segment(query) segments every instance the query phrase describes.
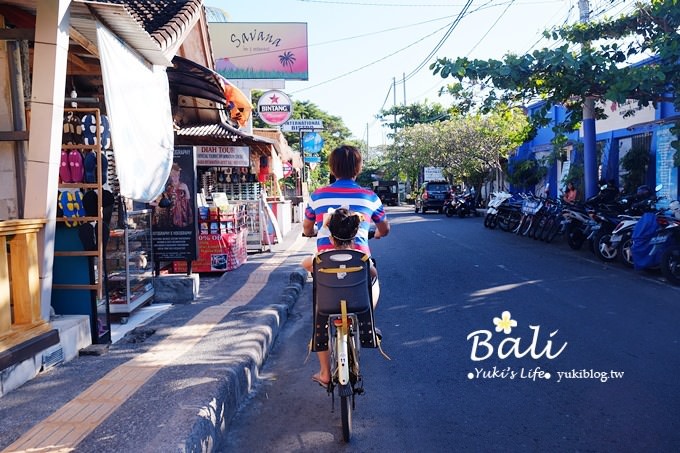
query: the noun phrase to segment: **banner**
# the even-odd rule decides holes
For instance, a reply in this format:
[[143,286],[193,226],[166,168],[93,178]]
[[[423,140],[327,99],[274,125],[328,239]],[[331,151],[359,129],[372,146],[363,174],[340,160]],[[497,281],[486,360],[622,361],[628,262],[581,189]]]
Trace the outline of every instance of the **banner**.
[[167,261],[180,261],[195,260],[197,256],[197,222],[195,156],[192,147],[179,147],[174,150],[174,156],[170,174],[164,186],[163,192],[154,200],[150,204],[153,208],[152,240],[154,261],[158,262]]
[[107,112],[109,118],[117,172],[120,185],[120,194],[126,198],[148,203],[161,193],[173,162],[174,136],[167,75],[164,67],[156,66],[150,67],[121,41],[101,24],[96,22],[97,35]]

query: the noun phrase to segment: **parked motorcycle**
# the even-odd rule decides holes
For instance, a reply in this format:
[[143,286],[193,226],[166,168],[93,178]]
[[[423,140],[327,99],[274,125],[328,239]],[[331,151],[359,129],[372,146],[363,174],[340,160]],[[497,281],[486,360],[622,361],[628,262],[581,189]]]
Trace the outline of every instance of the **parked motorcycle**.
[[456,214],[457,209],[459,202],[458,197],[455,193],[450,193],[445,202],[442,209],[446,216],[447,217],[451,217]]
[[488,228],[493,229],[498,225],[498,212],[501,205],[508,199],[512,198],[512,194],[502,191],[492,193],[492,199],[488,202],[486,214],[484,222],[484,226]]
[[618,252],[616,247],[611,245],[611,237],[612,233],[619,223],[621,216],[631,212],[631,198],[627,197],[619,197],[610,203],[603,203],[593,206],[593,208],[589,213],[595,224],[590,227],[590,233],[588,237],[593,253],[599,258],[604,261],[610,262],[617,259]]
[[671,233],[673,236],[674,244],[668,247],[662,255],[660,263],[661,272],[669,283],[680,287],[680,202],[674,200],[669,207],[673,214],[675,220],[674,227],[665,229],[665,233]]
[[625,215],[620,216],[620,222],[613,230],[610,237],[609,246],[617,249],[616,255],[623,264],[629,267],[633,268],[633,257],[631,251],[631,247],[633,243],[633,231],[642,214],[649,212],[656,212],[656,204],[659,199],[656,195],[663,186],[660,184],[655,187],[655,193],[652,193],[647,186],[640,186],[635,195],[628,197],[635,200]]
[[678,266],[678,254],[671,251],[680,249],[680,205],[679,201],[674,201],[668,209],[663,209],[656,213],[645,213],[634,227],[632,238],[631,253],[635,269],[661,268],[662,272],[668,281],[675,285],[680,285],[680,270]]
[[476,208],[476,194],[472,191],[461,195],[457,198],[456,214],[461,218],[463,218],[469,215],[479,216],[479,213]]

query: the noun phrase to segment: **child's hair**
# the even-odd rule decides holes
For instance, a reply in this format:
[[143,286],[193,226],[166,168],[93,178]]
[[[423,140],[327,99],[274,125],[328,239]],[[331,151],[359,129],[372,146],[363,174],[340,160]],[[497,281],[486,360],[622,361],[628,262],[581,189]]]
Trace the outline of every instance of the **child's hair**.
[[348,208],[339,208],[334,211],[329,220],[328,227],[336,247],[348,246],[352,244],[357,233],[362,219],[360,214],[351,212]]

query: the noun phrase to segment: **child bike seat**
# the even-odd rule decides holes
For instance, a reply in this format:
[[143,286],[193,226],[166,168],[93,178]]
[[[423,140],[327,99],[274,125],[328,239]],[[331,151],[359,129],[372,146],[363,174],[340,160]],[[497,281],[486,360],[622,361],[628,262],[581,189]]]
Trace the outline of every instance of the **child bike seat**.
[[365,253],[355,250],[329,250],[316,255],[313,262],[313,291],[314,327],[312,347],[314,351],[326,350],[328,346],[328,315],[341,313],[341,301],[345,300],[348,313],[356,314],[359,322],[359,338],[363,347],[373,348],[377,347],[377,343],[374,326],[369,257]]

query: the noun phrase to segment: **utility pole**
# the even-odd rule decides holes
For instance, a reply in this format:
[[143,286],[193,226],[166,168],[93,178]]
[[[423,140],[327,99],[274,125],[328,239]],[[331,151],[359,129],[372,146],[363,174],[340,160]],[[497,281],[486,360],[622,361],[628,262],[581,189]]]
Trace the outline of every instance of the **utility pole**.
[[[586,199],[591,197],[597,194],[597,163],[596,140],[596,127],[594,97],[586,96],[584,100],[583,116],[584,165],[585,195]],[[589,15],[590,9],[589,4],[589,0],[579,0],[580,22],[586,24],[589,20]],[[588,49],[590,43],[585,43],[582,49]]]
[[397,121],[396,116],[397,118],[396,109],[396,77],[393,77],[393,98],[394,118],[394,132],[395,136],[397,132]]
[[367,121],[366,126],[366,160],[368,160],[370,151],[369,142],[369,124]]
[[[393,77],[393,103],[395,110],[394,119],[395,127],[394,131],[395,137],[396,140],[397,129],[396,112],[396,79],[397,78]],[[401,202],[400,196],[399,185],[399,156],[397,152],[397,160],[396,158],[397,166],[397,172],[396,176],[397,184],[397,190],[398,202]]]

